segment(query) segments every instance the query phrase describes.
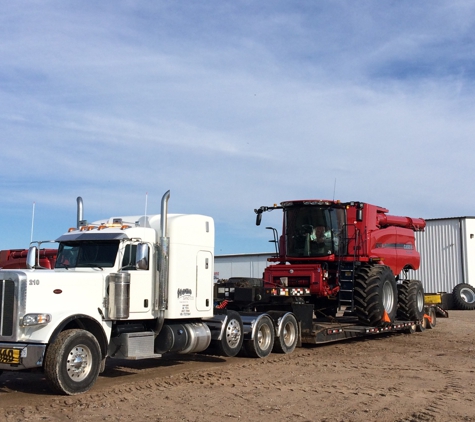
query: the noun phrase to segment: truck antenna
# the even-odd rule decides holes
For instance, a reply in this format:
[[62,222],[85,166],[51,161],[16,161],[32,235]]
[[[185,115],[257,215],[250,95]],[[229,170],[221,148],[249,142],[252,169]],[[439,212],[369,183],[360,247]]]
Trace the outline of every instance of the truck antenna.
[[337,179],[335,178],[334,182],[333,197],[333,201],[335,200],[336,186]]
[[33,202],[32,213],[32,220],[31,227],[30,242],[31,244],[33,237],[34,226],[35,208],[35,202]]
[[146,220],[147,214],[148,198],[148,192],[146,192],[145,199],[145,213],[144,215]]

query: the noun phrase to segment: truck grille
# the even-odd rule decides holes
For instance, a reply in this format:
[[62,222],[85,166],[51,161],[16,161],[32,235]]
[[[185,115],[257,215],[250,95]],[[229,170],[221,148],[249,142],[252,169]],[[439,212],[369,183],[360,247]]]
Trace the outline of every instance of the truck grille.
[[0,301],[1,307],[0,332],[0,336],[12,336],[13,332],[14,316],[15,294],[15,285],[14,281],[10,280],[0,280]]

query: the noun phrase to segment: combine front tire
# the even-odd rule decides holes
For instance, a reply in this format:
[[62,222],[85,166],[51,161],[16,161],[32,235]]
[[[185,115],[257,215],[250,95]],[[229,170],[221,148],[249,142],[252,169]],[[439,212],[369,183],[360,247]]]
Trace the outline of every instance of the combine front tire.
[[398,285],[398,308],[397,313],[398,319],[406,321],[423,321],[424,317],[424,293],[422,283],[417,280],[404,280],[403,283]]
[[454,287],[453,292],[453,301],[456,309],[463,310],[475,310],[475,288],[469,284],[465,283],[460,283]]
[[385,322],[393,322],[395,318],[397,310],[397,292],[396,281],[393,272],[389,267],[382,265],[376,265],[372,266],[364,266],[360,268],[355,278],[354,296],[355,312],[361,324],[372,326],[378,326]]
[[53,343],[48,348],[44,365],[44,369],[47,381],[51,388],[55,391],[62,394],[73,395],[82,393],[88,391],[96,381],[99,374],[102,359],[100,347],[95,337],[87,331],[78,329],[73,329],[61,332]]

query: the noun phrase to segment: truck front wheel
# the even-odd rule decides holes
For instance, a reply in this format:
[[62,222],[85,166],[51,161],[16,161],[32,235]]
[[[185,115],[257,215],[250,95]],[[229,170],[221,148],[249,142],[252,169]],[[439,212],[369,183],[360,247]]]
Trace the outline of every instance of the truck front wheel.
[[88,391],[95,383],[99,374],[102,359],[101,354],[100,347],[95,337],[87,331],[78,329],[74,329],[61,332],[52,344],[48,347],[45,360],[44,369],[47,381],[51,388],[55,391],[62,394],[73,395],[82,393]]

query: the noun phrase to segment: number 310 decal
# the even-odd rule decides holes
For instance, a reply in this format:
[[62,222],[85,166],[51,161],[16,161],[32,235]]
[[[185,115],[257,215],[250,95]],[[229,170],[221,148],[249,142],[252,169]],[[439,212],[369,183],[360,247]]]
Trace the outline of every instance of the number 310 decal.
[[40,280],[36,279],[30,279],[28,284],[31,285],[38,285],[40,284]]

